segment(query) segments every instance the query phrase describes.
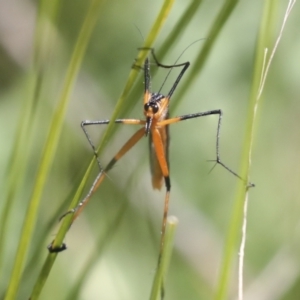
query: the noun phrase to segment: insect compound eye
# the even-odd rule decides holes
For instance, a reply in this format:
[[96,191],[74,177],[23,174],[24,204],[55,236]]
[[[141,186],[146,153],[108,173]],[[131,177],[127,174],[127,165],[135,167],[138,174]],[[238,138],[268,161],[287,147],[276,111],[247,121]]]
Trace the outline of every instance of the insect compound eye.
[[158,107],[157,103],[153,102],[152,103],[150,102],[151,103],[147,103],[144,105],[144,109],[145,111],[149,111],[150,108],[154,114],[158,112],[159,107]]
[[153,113],[157,113],[158,111],[158,105],[155,103],[154,103],[151,105]]

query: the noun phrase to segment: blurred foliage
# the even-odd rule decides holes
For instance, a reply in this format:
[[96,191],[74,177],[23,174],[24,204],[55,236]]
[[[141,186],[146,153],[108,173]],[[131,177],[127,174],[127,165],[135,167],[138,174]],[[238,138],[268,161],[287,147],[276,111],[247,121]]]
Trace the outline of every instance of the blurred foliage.
[[[35,13],[39,12],[36,2],[13,2],[3,0],[0,16],[0,83],[1,177],[0,226],[7,220],[0,250],[0,298],[2,299],[8,286],[24,220],[50,123],[63,87],[63,80],[89,5],[89,1],[52,1],[42,1],[44,5],[49,4],[49,13],[43,23],[35,22]],[[244,274],[245,278],[245,299],[297,299],[299,292],[300,265],[299,252],[299,192],[300,166],[298,159],[300,140],[297,130],[300,110],[298,81],[300,70],[298,62],[300,42],[298,35],[299,21],[299,9],[294,9],[289,19],[269,74],[258,112],[250,178],[257,185],[250,193]],[[148,162],[148,142],[145,138],[115,166],[79,219],[73,224],[65,239],[68,250],[59,254],[41,295],[41,299],[149,299],[157,259],[164,193],[152,190]],[[71,96],[54,160],[42,196],[36,224],[21,282],[17,299],[25,299],[29,297],[48,253],[46,248],[59,229],[58,218],[67,208],[93,156],[92,152],[80,128],[81,120],[109,119],[126,82],[133,63],[161,7],[161,1],[124,1],[105,1],[99,11],[98,20],[90,40]],[[212,116],[203,119],[186,121],[171,127],[170,161],[172,186],[170,212],[179,219],[173,255],[166,284],[166,299],[210,299],[214,297],[220,270],[225,238],[232,213],[233,200],[239,181],[219,166],[210,171],[213,164],[207,160],[214,159],[217,118]],[[234,170],[238,170],[245,132],[245,126],[257,38],[263,10],[262,1],[244,1],[237,4],[209,52],[201,71],[188,86],[189,69],[174,95],[175,109],[170,108],[172,116],[221,108],[224,112],[220,150],[223,161]],[[201,39],[185,51],[179,61],[190,61],[192,69],[200,51],[210,37],[209,33],[215,19],[224,3],[220,1],[194,1],[184,22],[178,23],[187,11],[190,3],[177,0],[154,46],[161,61],[166,64],[172,64],[192,42]],[[107,144],[100,158],[104,166],[136,129],[131,126],[115,126],[116,131]],[[143,80],[141,75],[131,95],[122,108],[121,115],[130,118],[143,118],[142,105]],[[277,1],[272,17],[273,34],[270,45],[274,44],[282,22],[287,1]],[[43,27],[42,56],[37,70],[34,41],[36,26]],[[167,72],[153,68],[152,91],[158,91]],[[229,291],[230,299],[237,299],[237,269],[234,263]],[[105,129],[96,127],[90,130],[94,142],[99,142]],[[167,92],[177,74],[172,72],[162,91]],[[96,165],[86,186],[86,192],[97,173]],[[178,34],[170,41],[173,29],[179,24]],[[6,215],[6,199],[10,199],[11,207]],[[28,110],[27,99],[35,99]]]

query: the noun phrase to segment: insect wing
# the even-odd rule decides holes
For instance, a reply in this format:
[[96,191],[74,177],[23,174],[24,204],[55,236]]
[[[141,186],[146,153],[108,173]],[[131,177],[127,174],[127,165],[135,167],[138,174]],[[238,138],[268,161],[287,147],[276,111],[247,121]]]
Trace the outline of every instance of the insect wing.
[[[150,167],[152,178],[152,185],[154,189],[156,189],[160,190],[162,186],[163,182],[163,176],[162,172],[155,150],[152,138],[152,134],[150,132],[149,137],[149,149]],[[164,148],[164,153],[167,161],[168,167],[169,169],[169,133],[168,126],[164,126],[164,127],[159,128],[159,131],[163,142]]]

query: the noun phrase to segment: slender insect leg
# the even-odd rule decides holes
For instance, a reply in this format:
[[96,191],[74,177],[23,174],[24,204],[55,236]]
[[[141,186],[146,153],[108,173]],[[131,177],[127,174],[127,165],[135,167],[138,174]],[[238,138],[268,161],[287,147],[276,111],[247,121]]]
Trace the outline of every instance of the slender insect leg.
[[242,181],[246,182],[246,180],[241,177],[240,176],[221,161],[219,148],[220,134],[221,123],[222,117],[223,115],[222,110],[218,109],[219,110],[214,110],[192,114],[183,115],[178,117],[176,117],[158,122],[157,126],[164,126],[176,123],[182,121],[211,115],[215,115],[217,114],[219,116],[218,121],[217,131],[216,142],[216,163],[219,164],[235,176],[242,180]]
[[[165,65],[159,62],[156,56],[153,47],[151,50],[151,53],[158,67],[160,67],[170,69],[178,67],[183,67],[175,81],[172,87],[167,96],[167,98],[171,98],[171,97],[180,81],[187,69],[189,68],[190,64],[189,62],[180,63],[180,64],[169,65]],[[168,74],[167,76],[163,82],[162,85],[163,86],[168,77]]]
[[[91,146],[97,161],[97,163],[99,167],[100,173],[103,169],[101,165],[97,151],[97,150],[85,127],[91,125],[106,125],[110,123],[110,120],[104,120],[94,121],[86,120],[81,122],[81,127],[90,145]],[[116,122],[114,123],[124,124],[143,125],[144,123],[144,121],[143,120],[135,119],[118,119],[114,121]]]
[[103,169],[100,162],[96,148],[89,135],[85,127],[85,126],[92,125],[102,125],[107,124],[111,121],[110,120],[92,121],[86,120],[81,122],[81,127],[89,143],[92,148],[99,167],[100,173]]
[[[139,48],[139,50],[150,50],[153,57],[157,66],[160,67],[168,69],[170,69],[178,67],[183,67],[183,68],[180,72],[171,89],[166,97],[169,98],[171,97],[175,90],[182,77],[190,65],[190,63],[188,62],[186,62],[178,64],[169,65],[165,65],[159,62],[156,56],[153,48],[149,48],[145,47],[143,48]],[[162,88],[166,81],[168,77],[170,72],[169,72],[162,84],[161,88]],[[145,75],[146,77],[146,73],[145,71]],[[149,66],[149,61],[148,64]]]
[[[102,182],[105,177],[107,172],[113,167],[115,163],[133,147],[141,138],[144,134],[144,128],[140,128],[123,146],[104,169],[101,169],[99,174],[98,174],[85,198],[73,209],[68,212],[61,217],[63,217],[67,214],[71,213],[75,213],[74,214],[72,222],[74,222],[74,221],[82,211],[92,196],[96,191]],[[116,120],[116,122],[126,124],[140,124],[144,122],[145,121],[130,119],[128,119],[123,120]]]
[[163,143],[162,138],[158,129],[154,129],[152,132],[152,138],[155,149],[156,154],[165,182],[166,189],[166,193],[165,197],[164,206],[163,218],[161,232],[161,241],[160,246],[159,263],[162,254],[164,242],[166,226],[167,219],[169,206],[169,201],[171,188],[171,184],[169,174],[169,170],[167,161],[165,156]]
[[[69,213],[75,213],[73,220],[74,221],[83,209],[89,200],[98,188],[105,176],[106,172],[108,172],[119,159],[137,143],[140,138],[141,133],[143,128],[139,129],[124,145],[120,150],[109,163],[105,169],[102,168],[99,160],[96,148],[93,143],[85,127],[85,126],[90,125],[99,125],[108,124],[111,120],[104,120],[100,121],[84,121],[80,124],[90,144],[94,151],[94,153],[97,159],[98,164],[100,168],[100,172],[94,181],[93,184],[85,198],[73,209],[62,216],[63,217]],[[118,119],[114,122],[118,124],[135,125],[144,125],[146,121],[137,119]],[[136,141],[136,136],[140,137]]]
[[[109,163],[105,169],[101,169],[99,173],[93,183],[89,191],[85,197],[80,202],[76,207],[68,211],[60,217],[59,221],[60,220],[69,214],[74,213],[72,220],[72,224],[82,211],[89,201],[92,196],[96,191],[104,179],[107,173],[122,156],[126,154],[144,135],[144,128],[140,128],[123,146],[119,151],[113,158]],[[145,121],[136,119],[117,119],[115,122],[117,123],[139,125],[144,125]],[[60,247],[56,249],[52,247],[53,241],[48,247],[49,253],[55,253],[60,252],[66,249],[66,245],[64,244]],[[98,123],[94,122],[93,124],[106,124],[110,121],[106,120],[107,121],[98,121]],[[91,123],[87,124],[90,125]]]
[[166,229],[166,224],[168,215],[169,207],[169,201],[171,188],[170,177],[168,176],[165,177],[166,192],[164,204],[163,221],[161,233],[161,237],[160,254],[160,256],[162,252],[162,248],[164,244],[165,233]]
[[[163,253],[164,245],[165,241],[166,225],[168,215],[169,207],[169,203],[171,188],[171,184],[170,180],[168,164],[164,149],[164,144],[163,139],[160,132],[158,128],[156,128],[151,131],[153,144],[160,167],[165,181],[166,191],[164,203],[164,207],[162,224],[161,231],[161,238],[159,254],[158,261],[158,269],[160,265]],[[162,279],[160,290],[161,298],[162,300],[164,297],[164,283]]]

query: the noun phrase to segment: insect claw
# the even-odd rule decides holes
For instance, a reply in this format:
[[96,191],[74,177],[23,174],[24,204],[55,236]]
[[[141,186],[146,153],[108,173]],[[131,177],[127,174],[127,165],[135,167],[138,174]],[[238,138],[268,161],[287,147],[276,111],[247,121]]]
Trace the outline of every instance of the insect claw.
[[214,162],[215,163],[208,173],[209,174],[210,174],[219,162],[216,160],[206,160],[209,162]]
[[247,185],[247,189],[252,188],[256,186],[254,183],[249,182]]
[[50,254],[51,253],[56,253],[61,252],[67,249],[67,247],[65,243],[64,243],[59,247],[57,247],[53,248],[53,242],[55,241],[52,241],[47,247],[47,248]]

